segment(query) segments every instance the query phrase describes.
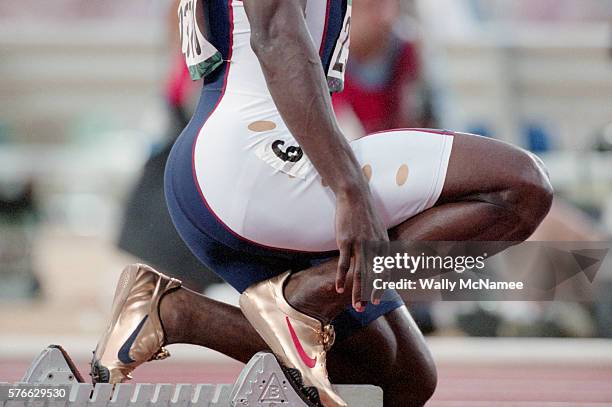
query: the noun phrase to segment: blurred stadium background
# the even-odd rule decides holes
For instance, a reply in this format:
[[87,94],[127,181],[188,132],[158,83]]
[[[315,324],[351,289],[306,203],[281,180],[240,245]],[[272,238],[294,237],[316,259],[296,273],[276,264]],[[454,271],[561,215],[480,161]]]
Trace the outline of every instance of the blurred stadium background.
[[[141,259],[185,279],[190,286],[228,302],[236,302],[236,295],[188,256],[167,222],[160,186],[165,153],[193,106],[197,91],[185,81],[179,63],[172,2],[157,0],[91,2],[85,0],[0,2],[0,381],[18,380],[30,361],[48,343],[62,343],[82,363],[86,361],[105,323],[117,277],[125,264]],[[393,125],[404,127],[438,127],[481,134],[515,143],[539,154],[548,165],[557,194],[552,213],[533,238],[538,240],[609,241],[612,230],[612,0],[402,0],[400,13],[395,13],[396,0],[354,0],[355,14],[360,13],[364,30],[353,33],[355,56],[350,65],[348,91],[334,101],[343,128],[353,137],[382,125],[381,112],[395,112]],[[512,406],[612,406],[612,297],[590,303],[467,303],[415,304],[412,309],[427,336],[440,367],[440,386],[431,406],[490,406],[494,400]],[[146,366],[135,375],[138,381],[189,382],[231,382],[241,365],[211,351],[178,346],[174,358]],[[612,263],[608,257],[596,279],[603,293],[612,293]],[[377,52],[370,44],[380,44],[381,35],[395,39],[388,52]],[[365,30],[368,20],[381,30]]]

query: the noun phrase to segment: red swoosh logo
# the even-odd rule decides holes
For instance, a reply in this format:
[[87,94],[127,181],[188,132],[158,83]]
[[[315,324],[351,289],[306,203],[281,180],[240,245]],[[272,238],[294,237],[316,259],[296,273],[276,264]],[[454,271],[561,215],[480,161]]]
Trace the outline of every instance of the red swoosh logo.
[[310,358],[306,353],[302,346],[288,317],[286,317],[286,321],[295,347],[299,355],[306,366],[310,368],[314,368],[316,364],[317,358]]

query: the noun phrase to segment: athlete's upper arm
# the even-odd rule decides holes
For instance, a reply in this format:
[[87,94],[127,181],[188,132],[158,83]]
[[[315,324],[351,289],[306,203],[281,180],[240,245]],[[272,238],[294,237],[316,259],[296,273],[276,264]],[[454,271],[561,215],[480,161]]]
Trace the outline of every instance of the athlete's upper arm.
[[247,16],[249,20],[251,28],[251,43],[256,52],[259,50],[264,50],[276,40],[290,41],[292,36],[297,35],[308,35],[304,15],[304,7],[303,0],[244,0],[243,2]]

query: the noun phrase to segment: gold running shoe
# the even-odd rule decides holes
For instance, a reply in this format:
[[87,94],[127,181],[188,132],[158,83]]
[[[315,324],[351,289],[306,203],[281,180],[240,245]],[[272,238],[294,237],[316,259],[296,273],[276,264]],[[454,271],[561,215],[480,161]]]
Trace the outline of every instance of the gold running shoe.
[[[278,276],[249,287],[240,297],[240,307],[245,316],[268,345],[292,378],[296,379],[293,368],[300,372],[304,387],[303,394],[312,405],[330,407],[346,407],[347,405],[333,389],[328,377],[326,366],[326,354],[333,344],[335,336],[332,325],[323,326],[320,321],[296,310],[285,299],[283,289],[290,272],[287,272]],[[316,388],[317,392],[313,391],[312,387]]]
[[171,354],[164,348],[165,336],[159,314],[159,306],[161,298],[167,293],[180,287],[181,281],[166,276],[143,264],[134,264],[126,267],[121,274],[115,293],[112,308],[111,320],[104,334],[98,343],[91,362],[91,375],[93,383],[120,383],[131,378],[130,373],[138,366],[147,361],[164,359]]

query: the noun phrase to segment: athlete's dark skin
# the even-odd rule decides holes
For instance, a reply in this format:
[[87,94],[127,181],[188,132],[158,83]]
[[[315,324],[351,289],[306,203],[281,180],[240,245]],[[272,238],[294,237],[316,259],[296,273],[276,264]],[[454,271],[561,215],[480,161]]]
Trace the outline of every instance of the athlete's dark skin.
[[[307,31],[302,0],[243,0],[251,26],[252,47],[259,59],[269,88],[277,107],[290,130],[336,196],[336,231],[340,252],[337,259],[291,275],[284,291],[288,302],[298,310],[327,322],[350,305],[360,308],[357,286],[353,281],[363,263],[359,251],[361,242],[376,240],[430,240],[434,241],[477,240],[521,241],[530,236],[549,210],[552,199],[552,189],[541,162],[533,156],[508,144],[467,134],[455,135],[444,188],[438,201],[434,207],[387,231],[376,214],[367,182],[362,175],[359,165],[338,127],[332,111],[325,78],[319,56]],[[328,370],[333,383],[371,383],[384,388],[384,406],[421,406],[433,395],[437,380],[435,366],[423,337],[404,306],[378,319],[332,347],[328,357]],[[205,346],[244,362],[267,346],[242,314],[239,308],[212,300],[182,287],[166,295],[161,302],[160,313],[168,343],[187,343]]]

